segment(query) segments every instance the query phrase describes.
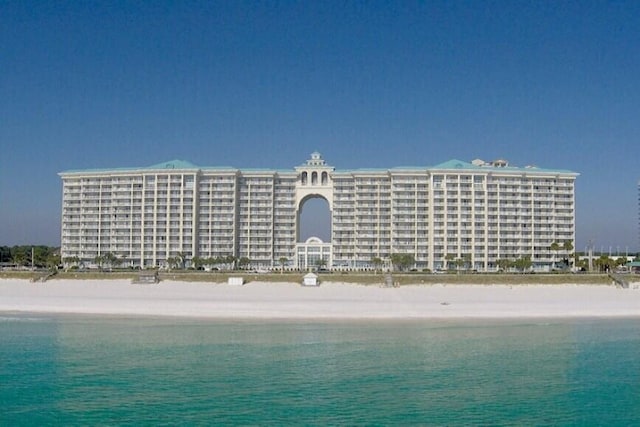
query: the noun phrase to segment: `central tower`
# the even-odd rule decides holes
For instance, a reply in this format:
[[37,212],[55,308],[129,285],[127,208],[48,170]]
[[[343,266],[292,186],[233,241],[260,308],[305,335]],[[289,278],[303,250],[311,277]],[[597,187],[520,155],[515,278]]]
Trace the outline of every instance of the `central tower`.
[[314,151],[310,158],[302,165],[295,168],[297,173],[296,190],[296,236],[299,240],[300,234],[300,216],[301,208],[305,201],[312,198],[321,198],[327,201],[331,214],[333,211],[333,189],[332,174],[335,168],[326,164],[320,153]]
[[333,205],[333,188],[332,175],[334,168],[326,164],[320,153],[316,151],[312,153],[310,158],[302,165],[295,168],[297,174],[296,181],[296,197],[295,201],[296,211],[296,253],[296,266],[301,269],[318,268],[332,265],[331,243],[323,241],[317,237],[309,237],[305,242],[301,242],[301,219],[302,208],[309,199],[323,199],[328,203],[330,221],[332,221]]

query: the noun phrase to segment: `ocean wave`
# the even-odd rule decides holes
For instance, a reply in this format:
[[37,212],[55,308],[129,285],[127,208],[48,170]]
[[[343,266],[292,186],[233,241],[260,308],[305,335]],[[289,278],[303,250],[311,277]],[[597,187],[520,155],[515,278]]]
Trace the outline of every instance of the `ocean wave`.
[[41,322],[46,321],[49,319],[43,318],[34,317],[14,316],[0,316],[0,323],[22,322]]

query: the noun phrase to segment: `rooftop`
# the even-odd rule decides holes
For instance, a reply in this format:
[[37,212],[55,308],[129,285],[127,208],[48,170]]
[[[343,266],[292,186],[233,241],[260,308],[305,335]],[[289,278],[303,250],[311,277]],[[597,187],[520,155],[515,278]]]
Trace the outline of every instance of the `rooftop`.
[[[387,169],[379,168],[365,168],[341,170],[334,171],[338,173],[381,173],[391,171],[423,172],[464,170],[469,171],[481,171],[494,170],[498,172],[528,173],[537,172],[546,174],[557,173],[579,175],[573,171],[561,169],[545,169],[534,166],[518,167],[510,166],[507,160],[501,159],[490,162],[477,159],[470,163],[456,159],[452,159],[433,166],[412,166],[392,167]],[[167,170],[177,171],[181,170],[195,172],[200,170],[205,171],[222,171],[235,172],[239,171],[255,173],[294,173],[295,169],[256,169],[250,168],[240,169],[229,166],[198,166],[189,161],[176,159],[149,166],[106,169],[87,169],[62,171],[59,175],[76,174],[119,173]],[[327,167],[319,152],[313,152],[310,159],[302,165],[309,167]]]

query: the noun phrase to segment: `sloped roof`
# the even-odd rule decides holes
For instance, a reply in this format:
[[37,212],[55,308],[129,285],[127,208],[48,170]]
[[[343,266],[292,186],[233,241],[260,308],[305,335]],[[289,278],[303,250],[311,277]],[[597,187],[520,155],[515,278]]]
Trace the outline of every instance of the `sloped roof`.
[[480,167],[467,162],[456,159],[454,159],[444,162],[429,168],[432,169],[479,169]]
[[172,160],[169,161],[150,166],[146,169],[198,169],[199,167],[188,161],[182,160]]

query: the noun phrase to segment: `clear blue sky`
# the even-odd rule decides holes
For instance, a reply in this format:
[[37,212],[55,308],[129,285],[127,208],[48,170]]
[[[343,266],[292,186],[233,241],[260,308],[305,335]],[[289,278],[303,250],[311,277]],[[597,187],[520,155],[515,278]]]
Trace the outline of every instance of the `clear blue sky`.
[[569,169],[580,173],[577,183],[577,249],[592,239],[597,247],[638,250],[638,184],[640,166],[640,2],[544,1],[313,2],[161,1],[58,2],[0,1],[0,244],[60,244],[61,181],[56,173],[71,169],[144,166],[173,159],[185,159],[199,165],[289,169],[303,162],[316,149],[337,169],[432,165],[454,158],[461,160],[507,158],[513,165]]

